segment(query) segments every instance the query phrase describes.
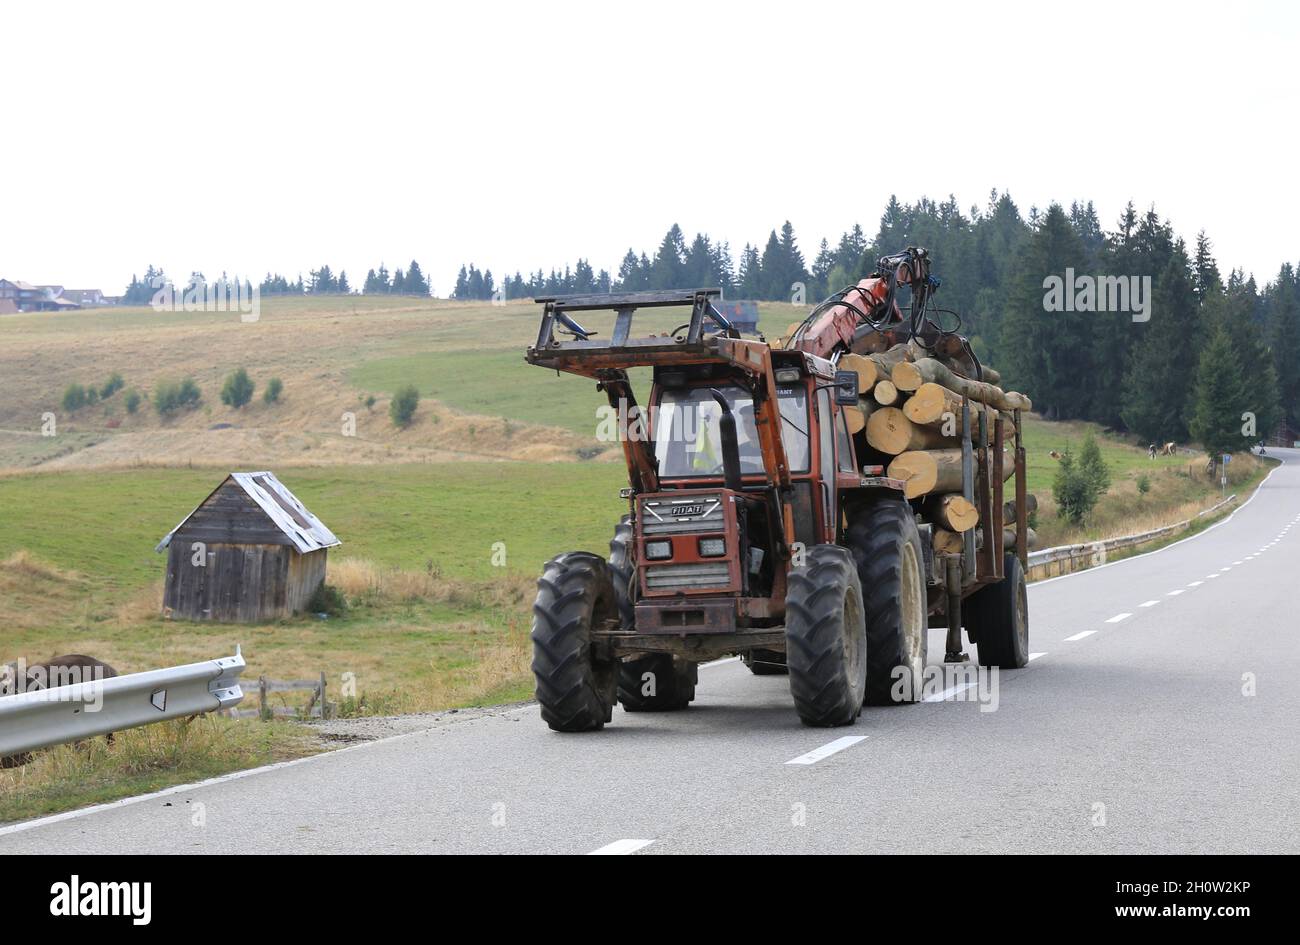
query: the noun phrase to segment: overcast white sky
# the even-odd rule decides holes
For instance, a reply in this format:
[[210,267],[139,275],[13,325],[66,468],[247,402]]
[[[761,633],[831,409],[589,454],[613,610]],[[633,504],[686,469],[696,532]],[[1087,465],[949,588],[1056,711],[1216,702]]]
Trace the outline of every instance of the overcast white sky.
[[174,275],[305,273],[325,262],[360,283],[367,267],[419,260],[444,296],[463,260],[501,272],[563,266],[582,255],[613,271],[628,246],[651,251],[671,222],[730,241],[735,252],[790,218],[807,256],[858,220],[872,234],[887,198],[956,195],[962,206],[984,205],[990,188],[1009,189],[1021,207],[1090,198],[1110,228],[1128,200],[1156,206],[1189,241],[1204,227],[1224,268],[1243,266],[1265,281],[1284,260],[1300,261],[1296,115],[1300,77],[1300,5],[1293,3],[973,3],[565,3],[358,3],[6,4],[0,16],[0,277],[118,292],[151,261]]

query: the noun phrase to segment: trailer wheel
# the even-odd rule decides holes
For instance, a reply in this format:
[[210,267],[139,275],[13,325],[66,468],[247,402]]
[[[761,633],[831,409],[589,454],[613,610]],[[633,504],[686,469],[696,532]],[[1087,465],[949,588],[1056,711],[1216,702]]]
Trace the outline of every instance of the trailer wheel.
[[[854,556],[865,602],[868,659],[865,703],[871,706],[920,701],[928,651],[928,618],[923,554],[918,530],[910,507],[903,501],[880,500],[852,513],[844,541]],[[908,678],[899,678],[899,667]]]
[[1026,583],[1018,556],[1008,553],[1005,557],[1003,581],[981,588],[963,604],[968,635],[978,648],[978,657],[980,665],[1004,668],[1020,668],[1027,665],[1029,649],[1029,628]]
[[624,515],[619,521],[609,545],[610,553],[607,561],[614,587],[616,601],[622,630],[632,630],[635,625],[635,617],[633,583],[635,576],[635,568],[632,561],[631,548],[633,537],[632,515]]
[[626,711],[668,711],[686,708],[694,700],[699,668],[696,663],[675,657],[670,654],[648,654],[619,664],[618,700]]
[[787,663],[791,692],[800,718],[806,725],[820,727],[851,725],[862,711],[868,654],[861,586],[852,555],[839,545],[823,545],[808,547],[805,567],[791,569],[786,604]]
[[589,552],[571,552],[548,561],[538,582],[538,592],[533,608],[532,638],[534,655],[532,665],[542,718],[555,731],[572,732],[598,729],[611,719],[618,669],[612,660],[597,658],[591,644],[593,628],[618,620],[614,586],[605,560]]
[[785,675],[789,672],[786,663],[786,654],[780,651],[765,649],[753,649],[742,655],[742,661],[753,675]]

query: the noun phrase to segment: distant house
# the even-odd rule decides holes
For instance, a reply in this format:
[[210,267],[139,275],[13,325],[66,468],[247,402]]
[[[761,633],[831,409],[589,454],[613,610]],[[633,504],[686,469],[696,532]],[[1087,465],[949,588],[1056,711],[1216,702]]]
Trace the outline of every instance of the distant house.
[[44,309],[47,298],[43,289],[25,282],[0,279],[0,300],[12,300],[18,311],[35,311]]
[[32,285],[25,282],[0,279],[0,311],[12,310],[4,303],[13,302],[13,310],[22,312],[67,310],[76,309],[88,304],[93,305],[106,304],[100,290],[66,290],[61,285]]
[[163,607],[164,616],[183,619],[252,622],[275,619],[302,611],[325,579],[327,550],[342,543],[270,472],[233,472],[158,544],[156,552],[168,551]]
[[83,307],[91,307],[112,304],[110,300],[99,289],[63,289],[60,297]]

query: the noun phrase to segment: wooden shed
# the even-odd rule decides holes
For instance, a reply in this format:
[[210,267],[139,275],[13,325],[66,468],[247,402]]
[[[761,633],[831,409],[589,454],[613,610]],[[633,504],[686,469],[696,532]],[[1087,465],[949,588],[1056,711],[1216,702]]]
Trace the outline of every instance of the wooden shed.
[[271,472],[233,472],[158,544],[156,551],[168,550],[163,616],[195,620],[254,622],[278,618],[302,611],[325,578],[327,549],[341,543]]

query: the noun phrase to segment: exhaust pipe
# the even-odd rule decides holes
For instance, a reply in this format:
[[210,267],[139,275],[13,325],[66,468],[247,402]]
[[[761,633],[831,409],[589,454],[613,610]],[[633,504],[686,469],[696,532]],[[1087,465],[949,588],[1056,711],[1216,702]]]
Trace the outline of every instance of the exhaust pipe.
[[724,480],[727,489],[739,492],[742,488],[741,472],[736,421],[730,406],[724,395],[711,387],[708,391],[720,408],[722,414],[719,424],[719,433],[723,464]]

